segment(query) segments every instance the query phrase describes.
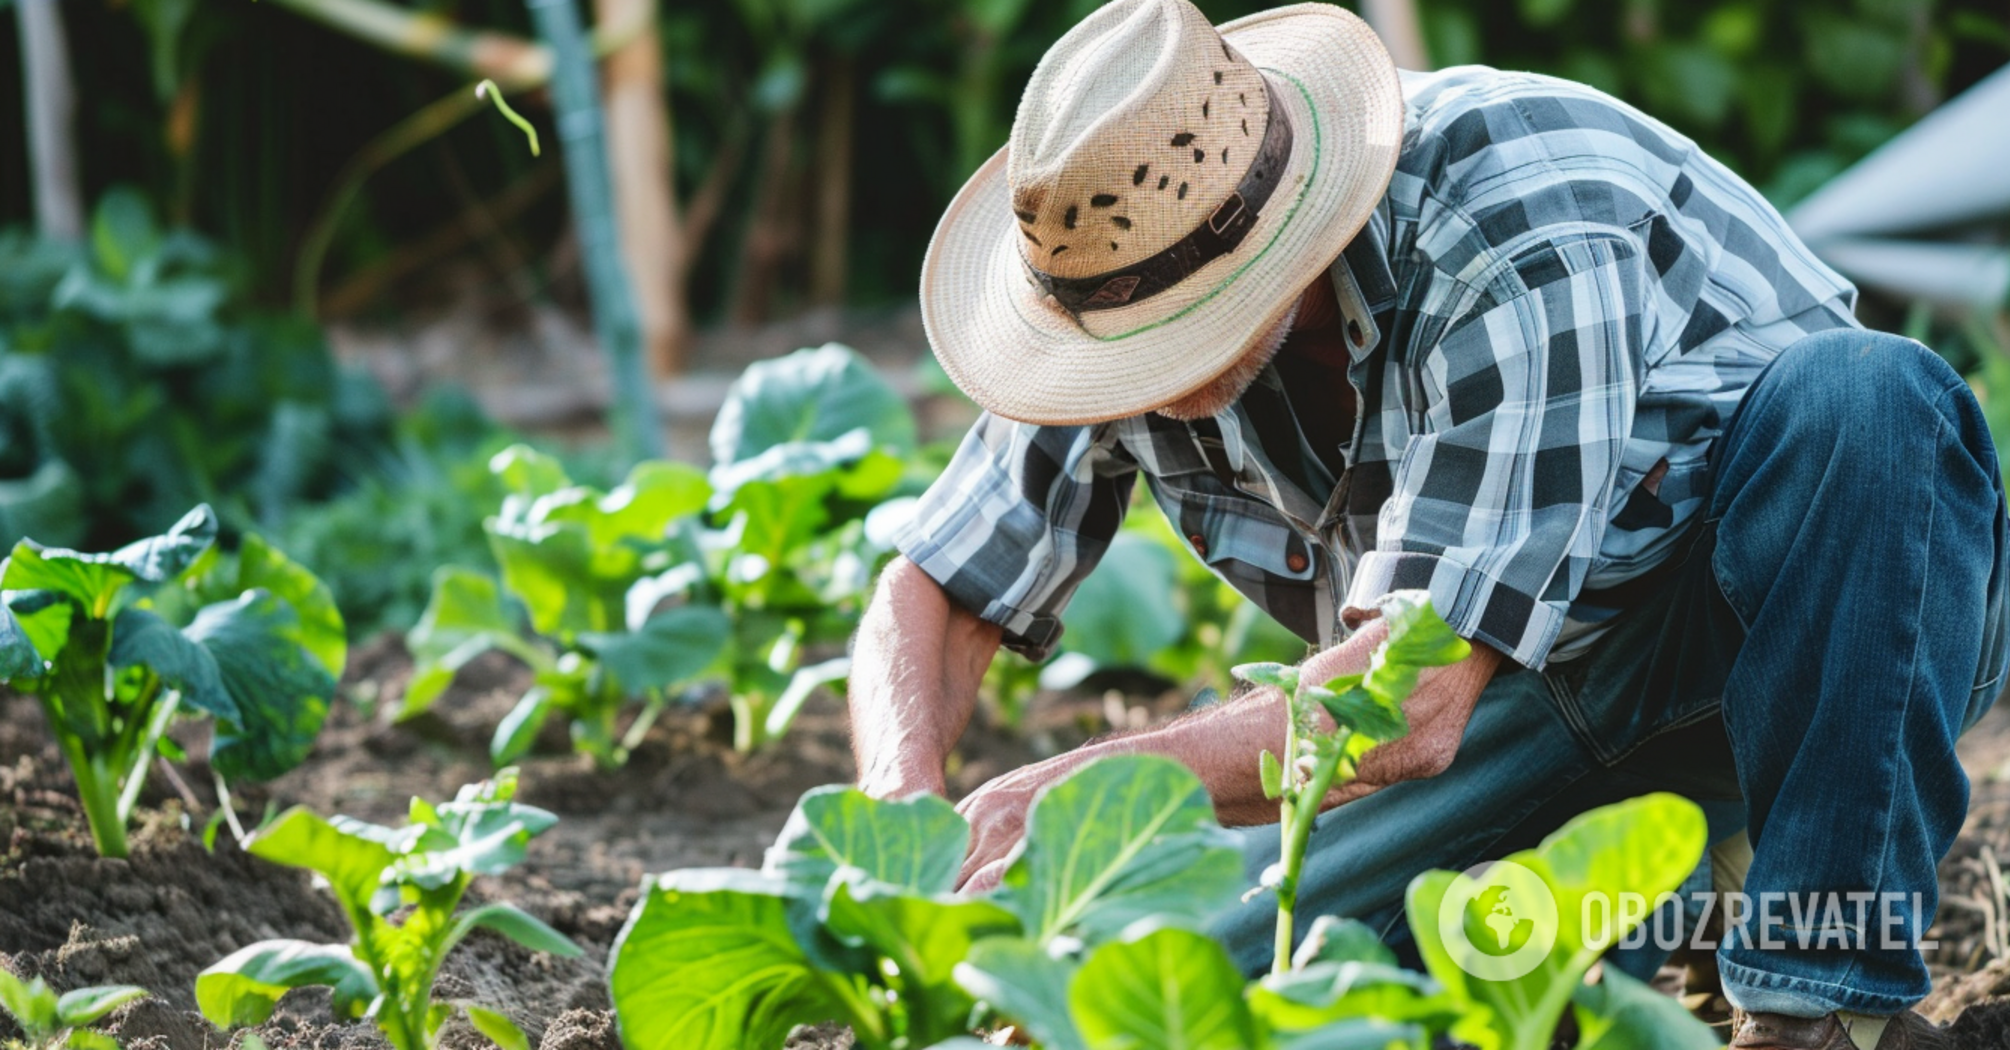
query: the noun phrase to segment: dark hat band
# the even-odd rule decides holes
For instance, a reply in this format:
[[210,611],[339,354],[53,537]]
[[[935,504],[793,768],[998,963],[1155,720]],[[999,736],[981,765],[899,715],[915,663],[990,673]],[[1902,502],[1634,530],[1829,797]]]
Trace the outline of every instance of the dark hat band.
[[1275,91],[1269,91],[1267,127],[1258,152],[1233,192],[1189,234],[1154,255],[1128,266],[1089,277],[1071,278],[1048,274],[1026,263],[1030,278],[1074,317],[1090,311],[1116,308],[1140,302],[1178,284],[1207,265],[1235,250],[1243,242],[1281,181],[1292,149],[1293,131],[1286,108],[1278,104]]

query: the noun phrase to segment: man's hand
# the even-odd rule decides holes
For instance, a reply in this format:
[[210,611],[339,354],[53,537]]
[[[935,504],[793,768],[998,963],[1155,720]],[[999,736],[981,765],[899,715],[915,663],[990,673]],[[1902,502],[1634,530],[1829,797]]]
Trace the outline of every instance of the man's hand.
[[1005,869],[1007,857],[1025,835],[1027,814],[1037,794],[1047,785],[1058,782],[1094,758],[1117,752],[1114,741],[1091,745],[1029,765],[990,780],[962,800],[955,808],[972,826],[972,842],[958,881],[958,889],[978,893],[996,887]]

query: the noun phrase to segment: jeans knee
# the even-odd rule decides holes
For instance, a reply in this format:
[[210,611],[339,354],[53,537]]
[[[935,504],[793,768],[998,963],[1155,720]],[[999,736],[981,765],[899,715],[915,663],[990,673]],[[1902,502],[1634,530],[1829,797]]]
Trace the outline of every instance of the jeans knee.
[[1940,356],[1918,342],[1892,334],[1859,329],[1838,329],[1809,336],[1788,347],[1768,369],[1762,389],[1754,394],[1771,409],[1786,409],[1794,427],[1827,444],[1875,449],[1893,447],[1886,437],[1898,428],[1936,425],[1936,418],[1961,411],[1947,396],[1952,389],[1966,393],[1962,379]]

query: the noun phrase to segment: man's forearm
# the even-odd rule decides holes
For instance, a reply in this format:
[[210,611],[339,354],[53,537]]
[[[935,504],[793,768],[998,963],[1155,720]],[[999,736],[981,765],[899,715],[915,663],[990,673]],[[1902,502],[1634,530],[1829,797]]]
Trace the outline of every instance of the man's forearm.
[[944,790],[943,762],[964,730],[974,710],[979,685],[1000,643],[1001,631],[955,604],[930,577],[904,558],[896,558],[884,573],[855,640],[849,700],[853,743],[861,787],[874,796],[889,797],[925,790],[940,793]]

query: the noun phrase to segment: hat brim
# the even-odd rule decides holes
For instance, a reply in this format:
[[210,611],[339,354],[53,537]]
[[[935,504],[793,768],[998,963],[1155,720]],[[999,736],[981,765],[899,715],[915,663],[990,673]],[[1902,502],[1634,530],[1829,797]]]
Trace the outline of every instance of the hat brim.
[[1005,179],[1006,151],[1001,149],[972,176],[951,203],[934,233],[922,271],[920,297],[926,335],[947,375],[981,406],[1002,417],[1042,425],[1087,424],[1138,415],[1178,400],[1225,372],[1295,301],[1300,291],[1323,273],[1378,206],[1393,173],[1404,131],[1404,103],[1396,68],[1378,38],[1360,18],[1336,6],[1308,3],[1261,13],[1218,26],[1223,38],[1260,70],[1296,128],[1289,174],[1239,248],[1190,275],[1180,288],[1121,308],[1087,313],[1080,324],[1030,283],[1020,257]]

